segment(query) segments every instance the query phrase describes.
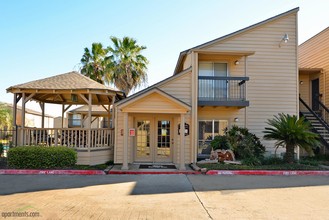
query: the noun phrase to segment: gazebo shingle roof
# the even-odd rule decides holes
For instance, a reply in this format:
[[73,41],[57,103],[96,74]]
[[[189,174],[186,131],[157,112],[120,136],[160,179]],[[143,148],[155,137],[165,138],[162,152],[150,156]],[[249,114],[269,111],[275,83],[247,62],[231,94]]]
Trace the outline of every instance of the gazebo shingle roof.
[[114,91],[119,91],[119,90],[105,86],[77,72],[73,71],[74,72],[70,72],[50,77],[21,84],[9,87],[7,90],[9,92],[14,89],[48,89],[61,90],[84,89],[106,89]]
[[112,103],[113,99],[114,98],[119,100],[125,98],[124,92],[118,90],[113,88],[108,87],[93,80],[77,72],[70,72],[62,74],[17,85],[9,87],[7,91],[15,94],[19,99],[23,94],[30,99],[45,103],[70,104],[80,104],[85,105],[88,98],[88,94],[91,95],[91,99],[92,105],[97,105],[108,104]]

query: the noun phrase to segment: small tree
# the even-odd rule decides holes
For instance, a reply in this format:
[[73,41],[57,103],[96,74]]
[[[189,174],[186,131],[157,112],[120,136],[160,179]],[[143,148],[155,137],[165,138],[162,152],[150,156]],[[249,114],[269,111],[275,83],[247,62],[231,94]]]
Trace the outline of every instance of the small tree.
[[320,145],[319,136],[311,131],[311,124],[302,117],[298,118],[296,115],[292,115],[280,113],[277,117],[275,115],[273,119],[269,119],[267,123],[272,127],[266,127],[264,133],[264,139],[269,140],[276,140],[275,144],[276,148],[281,146],[286,148],[286,153],[284,158],[286,162],[290,163],[294,163],[294,149],[298,146],[304,149],[311,155],[313,154],[312,148],[316,147]]
[[6,104],[2,103],[0,103],[0,129],[9,128],[11,125],[12,127],[12,114],[11,110]]

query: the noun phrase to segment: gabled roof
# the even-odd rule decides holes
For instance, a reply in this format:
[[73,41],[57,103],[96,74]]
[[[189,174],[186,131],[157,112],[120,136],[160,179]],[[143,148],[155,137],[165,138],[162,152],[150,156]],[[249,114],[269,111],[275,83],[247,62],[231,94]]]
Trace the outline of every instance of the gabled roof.
[[324,29],[318,33],[307,40],[298,46],[300,47],[306,44],[314,39],[315,39],[320,35],[324,34],[325,32],[329,31],[329,27],[328,27]]
[[169,77],[157,83],[142,90],[124,99],[117,102],[116,105],[118,106],[124,103],[130,101],[128,100],[134,99],[134,98],[139,96],[155,88],[159,87],[164,84],[179,77],[180,77],[185,74],[192,71],[192,69],[191,67],[175,75]]
[[[108,112],[103,106],[99,105],[92,105],[91,107],[92,115],[108,115]],[[81,106],[77,108],[73,109],[69,111],[68,112],[68,113],[75,114],[88,114],[89,108],[87,105],[83,105],[85,106]]]
[[[39,116],[41,117],[42,115],[43,114],[39,111],[34,110],[27,108],[25,108],[25,112],[29,114]],[[13,109],[13,105],[12,104],[0,102],[0,103],[4,104],[10,108]],[[55,118],[54,116],[47,114],[45,114],[45,117],[54,118]],[[22,107],[18,105],[17,104],[17,109],[21,111],[22,109]]]
[[[133,112],[137,113],[141,112],[146,113],[185,113],[191,110],[191,106],[172,96],[158,88],[154,88],[120,105],[119,109],[124,112]],[[160,103],[156,103],[161,99],[162,100]]]
[[186,50],[181,52],[178,58],[178,59],[174,72],[175,75],[179,70],[180,65],[186,55],[192,51],[202,50],[203,49],[211,45],[215,44],[219,42],[233,37],[242,33],[258,27],[262,25],[266,24],[272,21],[297,12],[299,11],[299,7],[297,7],[295,8],[290,10],[270,18],[262,21],[253,25],[247,27],[234,32],[215,39],[199,45]]

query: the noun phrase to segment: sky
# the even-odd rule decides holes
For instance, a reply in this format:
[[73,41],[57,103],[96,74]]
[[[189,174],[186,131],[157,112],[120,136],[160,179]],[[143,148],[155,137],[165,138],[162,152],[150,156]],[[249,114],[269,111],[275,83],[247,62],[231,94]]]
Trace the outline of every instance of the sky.
[[[106,46],[111,45],[110,36],[122,37],[127,36],[136,39],[138,44],[148,47],[143,53],[150,62],[148,66],[148,86],[166,78],[172,75],[180,52],[251,25],[292,9],[299,6],[298,21],[299,44],[303,42],[329,26],[329,0],[323,0],[228,0],[140,0],[136,1],[130,0],[122,1],[110,0],[0,0],[0,42],[1,47],[0,58],[0,101],[12,103],[13,99],[13,94],[5,92],[7,87],[72,71],[79,71],[81,58],[85,47],[91,47],[92,42],[100,42]],[[60,106],[46,105],[46,113],[56,116],[60,115]],[[27,107],[36,110],[40,110],[35,103],[28,103]]]

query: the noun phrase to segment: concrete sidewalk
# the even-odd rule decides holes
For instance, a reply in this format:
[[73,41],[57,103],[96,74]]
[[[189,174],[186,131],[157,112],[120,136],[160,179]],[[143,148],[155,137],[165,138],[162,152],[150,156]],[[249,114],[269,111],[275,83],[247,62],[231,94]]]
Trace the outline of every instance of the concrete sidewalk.
[[0,212],[6,214],[10,212],[18,212],[39,213],[42,219],[175,219],[327,219],[329,215],[328,203],[329,205],[329,178],[322,176],[218,176],[192,175],[105,175],[93,176],[43,175],[0,175]]

